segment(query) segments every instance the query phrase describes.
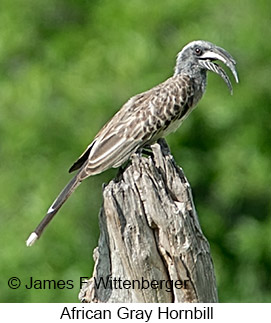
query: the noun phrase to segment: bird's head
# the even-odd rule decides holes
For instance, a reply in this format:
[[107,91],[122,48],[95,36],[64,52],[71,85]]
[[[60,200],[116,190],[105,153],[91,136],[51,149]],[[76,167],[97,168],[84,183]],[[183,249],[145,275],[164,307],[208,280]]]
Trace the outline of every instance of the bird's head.
[[221,66],[213,61],[220,61],[226,65],[231,71],[234,77],[236,82],[238,83],[238,77],[237,72],[235,66],[236,63],[232,56],[224,49],[215,45],[210,42],[200,40],[191,42],[184,47],[178,54],[177,59],[175,70],[175,75],[183,72],[189,74],[195,75],[200,71],[206,73],[207,70],[212,71],[220,75],[227,85],[232,94],[232,85],[228,76]]

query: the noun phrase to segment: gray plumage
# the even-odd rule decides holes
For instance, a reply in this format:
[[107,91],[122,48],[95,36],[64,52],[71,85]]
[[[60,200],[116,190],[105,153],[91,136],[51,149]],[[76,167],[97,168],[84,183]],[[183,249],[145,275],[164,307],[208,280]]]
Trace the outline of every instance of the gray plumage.
[[40,236],[42,232],[66,200],[85,178],[102,172],[112,167],[118,167],[128,160],[131,155],[143,147],[152,144],[158,139],[176,130],[193,109],[204,94],[206,87],[208,70],[216,73],[221,76],[232,94],[232,86],[229,78],[224,70],[213,61],[218,60],[230,68],[236,82],[239,82],[235,66],[235,61],[227,51],[209,42],[200,40],[192,42],[185,46],[178,55],[173,76],[162,83],[147,91],[137,95],[128,100],[106,125],[101,129],[92,142],[68,171],[80,170],[66,186],[53,203],[45,217],[27,241],[27,245],[32,245]]

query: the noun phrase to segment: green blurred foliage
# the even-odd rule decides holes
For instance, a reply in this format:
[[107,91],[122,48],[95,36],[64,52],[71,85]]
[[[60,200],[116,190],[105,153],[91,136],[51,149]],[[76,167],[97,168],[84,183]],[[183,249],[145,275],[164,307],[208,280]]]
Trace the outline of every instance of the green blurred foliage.
[[[90,276],[93,264],[92,255],[99,236],[98,213],[102,202],[101,191],[102,183],[110,181],[117,171],[111,170],[85,181],[63,208],[39,242],[33,248],[26,248],[24,241],[44,215],[51,202],[70,178],[66,171],[92,139],[100,128],[120,107],[128,98],[157,84],[171,76],[177,52],[188,42],[195,39],[205,39],[225,48],[236,58],[241,84],[234,84],[234,96],[230,96],[224,82],[216,75],[209,75],[207,92],[197,108],[176,133],[167,138],[177,163],[182,166],[192,186],[196,205],[203,230],[210,243],[213,257],[221,302],[271,302],[271,296],[271,161],[271,146],[270,142],[271,118],[270,100],[271,48],[270,7],[268,1],[238,1],[154,0],[114,0],[38,0],[1,0],[0,5],[0,139],[1,168],[0,185],[1,292],[0,297],[1,302],[76,302],[80,276]],[[35,279],[74,280],[74,289],[52,290],[28,290],[22,287],[16,290],[8,289],[7,279],[17,275],[25,284],[31,275]]]

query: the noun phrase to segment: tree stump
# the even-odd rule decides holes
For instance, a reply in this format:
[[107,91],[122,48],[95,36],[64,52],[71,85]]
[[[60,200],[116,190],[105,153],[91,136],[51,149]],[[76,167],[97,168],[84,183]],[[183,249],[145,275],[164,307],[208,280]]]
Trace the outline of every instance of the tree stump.
[[181,168],[177,166],[164,139],[151,146],[153,155],[148,157],[138,154],[131,155],[131,164],[103,189],[103,205],[99,213],[100,235],[98,246],[94,251],[95,265],[93,275],[83,286],[79,295],[79,299],[84,302],[204,302],[217,302],[218,300],[213,264],[211,257],[209,244],[202,232],[192,198],[191,188]]

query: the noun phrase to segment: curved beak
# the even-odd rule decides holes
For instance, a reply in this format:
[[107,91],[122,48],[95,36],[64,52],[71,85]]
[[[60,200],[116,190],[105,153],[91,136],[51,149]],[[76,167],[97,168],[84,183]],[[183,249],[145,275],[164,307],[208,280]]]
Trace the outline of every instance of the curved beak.
[[237,72],[235,67],[236,63],[232,56],[225,50],[224,49],[217,46],[213,47],[202,55],[199,60],[199,64],[203,67],[220,75],[227,85],[232,95],[233,92],[232,85],[228,76],[224,70],[217,64],[212,61],[218,60],[225,64],[231,71],[235,79],[236,83],[238,83],[239,82]]

